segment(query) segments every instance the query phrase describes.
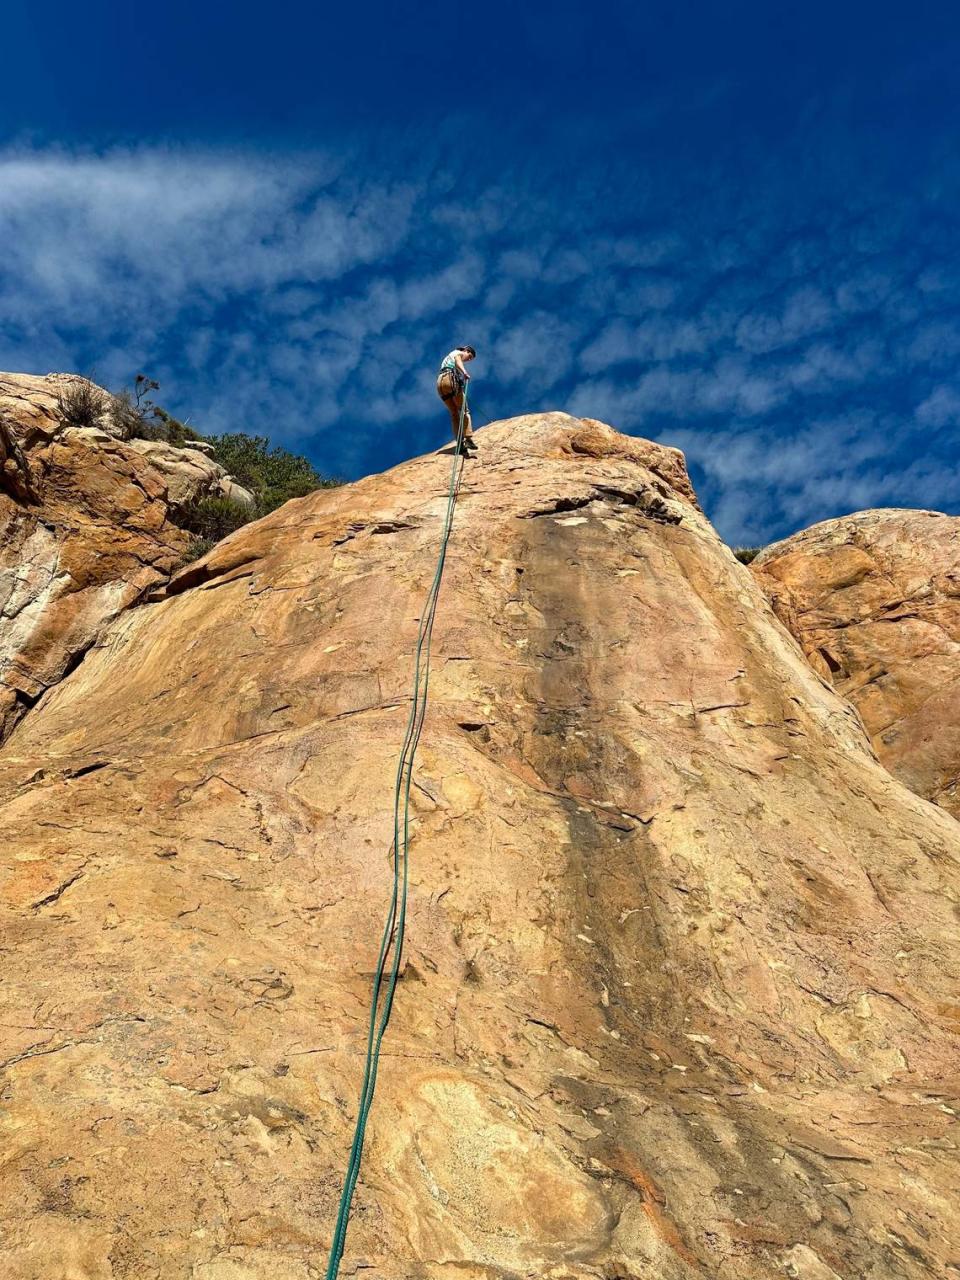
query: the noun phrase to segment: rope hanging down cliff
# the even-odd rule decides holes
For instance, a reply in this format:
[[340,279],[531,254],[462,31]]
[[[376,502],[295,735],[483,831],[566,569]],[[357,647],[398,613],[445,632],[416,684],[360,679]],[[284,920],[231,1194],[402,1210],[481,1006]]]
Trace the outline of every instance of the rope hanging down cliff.
[[394,798],[393,875],[392,896],[383,933],[372,989],[365,1065],[353,1141],[339,1204],[325,1280],[336,1280],[343,1252],[353,1195],[360,1169],[366,1127],[375,1091],[381,1045],[390,1017],[398,975],[404,937],[408,890],[409,804],[414,761],[426,711],[430,669],[432,632],[462,473],[466,395],[465,389],[453,457],[438,560],[420,623],[415,651],[412,701],[396,776]]

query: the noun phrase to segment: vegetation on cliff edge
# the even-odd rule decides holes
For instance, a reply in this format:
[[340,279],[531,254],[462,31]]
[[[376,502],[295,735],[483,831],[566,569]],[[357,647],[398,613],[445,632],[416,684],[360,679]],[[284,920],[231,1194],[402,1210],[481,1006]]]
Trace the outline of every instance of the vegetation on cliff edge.
[[194,536],[186,559],[197,559],[224,537],[253,520],[268,514],[293,498],[305,496],[319,488],[336,487],[341,481],[322,475],[308,459],[279,446],[271,446],[267,437],[239,431],[207,436],[174,417],[150,398],[160,384],[138,373],[132,392],[127,389],[112,396],[107,410],[117,431],[126,439],[137,438],[160,441],[179,447],[200,446],[235,482],[254,496],[253,506],[225,495],[208,495],[197,499],[175,515],[176,523]]

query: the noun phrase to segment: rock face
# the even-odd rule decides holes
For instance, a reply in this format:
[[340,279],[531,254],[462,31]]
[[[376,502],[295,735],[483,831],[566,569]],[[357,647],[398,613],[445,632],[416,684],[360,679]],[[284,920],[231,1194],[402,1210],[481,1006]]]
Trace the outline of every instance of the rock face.
[[911,789],[960,817],[960,519],[929,511],[886,509],[867,511],[822,523],[766,549],[751,566],[781,619],[795,635],[813,666],[858,708],[880,761]]
[[171,520],[178,508],[209,492],[220,492],[231,483],[222,468],[200,452],[142,440],[121,442],[100,425],[78,428],[65,423],[58,399],[64,388],[79,380],[57,374],[43,378],[0,373],[0,742],[23,714],[82,657],[103,624],[168,577],[181,560],[189,539]]
[[[483,428],[478,461],[467,462],[435,631],[431,699],[415,777],[410,910],[404,968],[385,1048],[343,1272],[379,1280],[690,1280],[694,1277],[883,1280],[949,1275],[960,1266],[956,1148],[960,831],[952,818],[898,784],[874,759],[855,713],[811,671],[754,582],[694,507],[679,454],[558,413]],[[298,500],[234,535],[172,580],[166,598],[121,614],[79,666],[22,721],[0,755],[4,1075],[1,1259],[11,1278],[301,1280],[322,1275],[349,1145],[365,1046],[368,991],[388,895],[393,776],[406,718],[419,610],[434,570],[450,457],[441,452],[352,485]]]

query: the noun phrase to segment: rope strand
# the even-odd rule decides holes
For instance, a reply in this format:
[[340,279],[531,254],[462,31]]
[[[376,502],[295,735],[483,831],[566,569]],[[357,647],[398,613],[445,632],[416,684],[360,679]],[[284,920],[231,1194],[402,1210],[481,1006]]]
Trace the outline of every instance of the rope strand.
[[[430,670],[432,634],[456,503],[462,477],[464,426],[467,398],[464,388],[437,565],[420,621],[415,654],[412,702],[397,770],[394,792],[393,885],[372,988],[365,1064],[352,1146],[339,1204],[325,1280],[338,1278],[355,1187],[359,1176],[367,1123],[374,1098],[381,1047],[391,1014],[403,948],[407,905],[410,826],[409,805],[414,762],[426,712]],[[389,960],[389,976],[383,978]]]

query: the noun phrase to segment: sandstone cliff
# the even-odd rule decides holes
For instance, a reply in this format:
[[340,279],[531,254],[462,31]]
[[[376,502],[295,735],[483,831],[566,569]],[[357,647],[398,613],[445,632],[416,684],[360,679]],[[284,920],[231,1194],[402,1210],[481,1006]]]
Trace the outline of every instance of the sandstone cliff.
[[[407,958],[385,1052],[343,1273],[379,1280],[688,1280],[693,1277],[878,1280],[949,1275],[960,1269],[956,1146],[960,828],[876,763],[855,713],[808,666],[757,587],[693,505],[680,455],[592,423],[550,413],[486,427],[464,478],[435,633],[432,699],[419,757]],[[388,890],[391,794],[420,605],[433,570],[450,458],[439,454],[290,504],[234,535],[173,580],[164,599],[126,611],[16,729],[0,755],[5,1116],[0,1194],[4,1275],[42,1280],[302,1280],[322,1274],[356,1103],[370,977]]]
[[960,804],[960,519],[935,512],[888,509],[867,511],[818,524],[764,550],[752,566],[780,618],[800,642],[809,660],[859,711],[880,761],[908,787],[959,816]]
[[190,537],[174,524],[176,511],[207,492],[243,496],[220,466],[202,452],[144,440],[122,441],[110,433],[108,420],[81,428],[66,422],[59,401],[64,388],[82,380],[63,375],[40,377],[0,373],[0,742],[47,688],[57,683],[88,648],[102,625],[166,578],[182,561]]

